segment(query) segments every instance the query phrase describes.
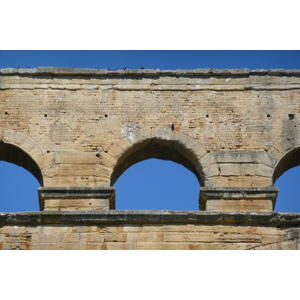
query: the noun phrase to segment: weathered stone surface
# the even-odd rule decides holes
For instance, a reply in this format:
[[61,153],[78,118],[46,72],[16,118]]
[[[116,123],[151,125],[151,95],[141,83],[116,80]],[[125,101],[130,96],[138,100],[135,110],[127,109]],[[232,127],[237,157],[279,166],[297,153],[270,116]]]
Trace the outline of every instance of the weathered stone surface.
[[[278,249],[290,249],[299,248],[299,216],[272,214],[277,192],[271,188],[277,178],[287,170],[300,164],[299,98],[300,84],[300,70],[199,69],[191,70],[162,70],[156,69],[118,70],[39,67],[35,69],[0,69],[0,110],[2,114],[0,121],[0,158],[24,167],[36,177],[43,187],[40,192],[41,207],[48,214],[18,215],[0,215],[0,246],[4,249]],[[163,214],[152,212],[108,212],[114,208],[114,192],[112,186],[127,168],[137,162],[149,158],[157,158],[171,160],[181,164],[195,174],[202,186],[201,190],[200,205],[208,214],[199,213],[167,212]],[[106,212],[100,215],[94,214],[96,210]],[[230,213],[240,211],[241,215]],[[77,215],[69,214],[75,210]],[[100,188],[100,194],[94,190]],[[256,211],[262,214],[251,214]]]
[[104,210],[113,209],[115,205],[115,188],[108,186],[104,186],[100,187],[63,187],[39,188],[39,198],[41,210]]
[[79,211],[75,212],[43,211],[45,212],[0,214],[0,249],[63,249],[128,250],[218,250],[274,249],[295,250],[300,247],[299,228],[295,228],[300,220],[300,214],[256,213],[195,212],[149,211],[105,211],[99,212]]
[[232,188],[228,187],[218,188],[210,188],[202,188],[200,194],[200,203],[201,209],[209,211],[272,211],[274,207],[278,191],[278,189],[274,187],[254,188],[240,188],[236,187]]

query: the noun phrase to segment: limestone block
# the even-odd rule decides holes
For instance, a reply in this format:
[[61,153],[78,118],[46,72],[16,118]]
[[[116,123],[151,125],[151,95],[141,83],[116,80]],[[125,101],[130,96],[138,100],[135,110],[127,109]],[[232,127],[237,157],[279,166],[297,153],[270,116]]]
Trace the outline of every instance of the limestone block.
[[47,168],[52,168],[50,167],[54,166],[55,158],[54,159],[55,154],[53,153],[46,153],[39,157],[38,156],[38,160],[36,161],[38,165],[42,171],[43,173],[43,170],[47,170]]
[[38,67],[37,69],[37,73],[38,73],[48,74],[46,73],[51,74],[54,72],[54,67]]
[[30,155],[33,157],[37,157],[42,156],[47,153],[45,149],[40,145],[37,145],[37,146],[33,148],[30,152]]
[[[43,167],[43,174],[45,178],[51,178],[55,176],[62,176],[59,173],[59,165],[55,164],[50,164],[50,165],[45,167],[44,169]],[[69,174],[68,174],[69,176],[71,175]]]
[[124,151],[126,148],[126,146],[129,146],[129,141],[127,144],[127,139],[122,139],[123,143],[114,144],[109,150],[108,154],[112,157],[117,160],[124,152]]
[[165,241],[168,242],[213,242],[214,240],[214,236],[212,233],[208,232],[201,232],[197,233],[184,233],[180,234],[176,233],[165,233]]
[[257,176],[228,176],[226,177],[212,177],[207,179],[205,183],[206,188],[207,187],[228,187],[232,186],[239,187],[263,187],[272,186],[272,178]]
[[105,165],[107,167],[112,167],[116,165],[117,164],[117,160],[109,154],[104,152],[101,152],[100,156],[100,160],[99,163]]
[[186,135],[183,134],[176,131],[174,131],[173,134],[172,140],[178,141],[183,147],[188,149],[192,151],[197,157],[199,159],[203,157],[207,152],[203,145],[202,145],[195,140]]
[[187,244],[187,243],[176,243],[171,242],[165,243],[155,243],[141,242],[137,242],[136,245],[136,249],[139,250],[186,250],[188,249]]
[[122,233],[116,232],[114,233],[103,234],[104,242],[127,242],[127,233],[121,232]]
[[219,170],[219,165],[215,164],[211,164],[213,165],[210,165],[204,169],[203,170],[203,171],[205,178],[213,177],[214,176],[218,176],[220,171]]
[[284,241],[272,243],[264,245],[262,245],[252,248],[255,250],[297,250],[297,244],[295,240],[287,240],[289,241]]
[[76,164],[72,163],[74,164],[60,164],[59,167],[59,174],[62,176],[67,176],[70,174],[77,176],[91,176],[95,175],[95,165],[91,164],[79,164],[81,163]]
[[253,151],[229,151],[231,152],[225,151],[218,151],[214,153],[215,158],[218,163],[244,163],[253,163],[257,155],[256,156],[257,153]]
[[75,198],[77,199],[45,199],[44,202],[44,211],[63,210],[108,210],[109,208],[109,200],[107,199],[79,199]]
[[15,73],[16,71],[16,69],[12,68],[4,68],[6,69],[1,69],[1,71],[0,71],[2,74],[6,74]]
[[38,144],[37,142],[30,137],[26,137],[28,138],[22,143],[22,148],[28,152],[32,151]]
[[73,70],[73,74],[90,74],[91,72],[94,73],[98,70],[95,69],[81,68],[74,68]]
[[20,145],[24,142],[27,137],[28,136],[20,132],[16,132],[13,137],[13,141],[12,142],[16,145]]
[[135,250],[136,248],[136,247],[135,243],[124,243],[112,242],[108,242],[107,241],[105,249],[106,248],[108,250]]
[[261,237],[260,235],[250,234],[230,234],[218,233],[214,235],[214,240],[217,242],[229,242],[248,243],[261,243]]
[[168,130],[164,128],[158,128],[156,129],[155,129],[153,133],[156,138],[164,140],[171,140],[173,139],[173,135],[174,135],[172,131],[170,130]]
[[270,167],[274,167],[277,161],[277,160],[267,153],[268,152],[262,151],[258,151],[258,155],[256,156],[255,161],[258,163],[263,164]]
[[202,188],[200,192],[200,205],[201,209],[209,211],[272,211],[275,205],[278,189],[276,188],[227,188]]
[[69,68],[63,67],[65,68],[58,67],[54,67],[53,72],[55,74],[68,74],[68,75],[73,73],[73,68]]
[[53,176],[44,175],[43,177],[44,181],[44,186],[59,187],[64,186],[68,187],[70,186],[74,186],[75,184],[76,177],[72,176],[73,175],[65,176],[61,176],[57,174],[52,174]]
[[200,163],[203,169],[216,162],[214,155],[210,153],[205,154],[202,158],[201,156]]
[[101,166],[102,165],[98,166],[97,166],[94,174],[96,175],[94,176],[99,176],[104,177],[108,179],[110,179],[111,175],[113,171],[113,169],[109,167]]
[[99,158],[96,155],[96,153],[90,152],[81,152],[61,151],[56,151],[55,154],[55,162],[59,164],[96,164],[99,162]]
[[11,130],[6,130],[4,131],[3,140],[2,138],[3,142],[7,142],[7,143],[11,142],[15,133],[15,131]]
[[252,247],[255,247],[259,245],[259,243],[237,243],[231,242],[233,243],[228,242],[224,243],[216,242],[212,243],[189,243],[188,246],[188,250],[246,250]]
[[224,163],[219,165],[220,171],[220,175],[223,176],[236,176],[241,174],[241,165],[239,164],[226,164]]
[[94,243],[103,243],[104,241],[104,236],[98,233],[82,232],[84,233],[80,233],[79,242],[82,244],[86,244],[86,245]]
[[164,233],[148,232],[142,232],[144,233],[136,232],[128,232],[126,238],[127,242],[164,242]]
[[53,187],[51,188],[41,187],[38,189],[39,199],[41,210],[103,210],[114,209],[115,203],[115,191],[113,187],[105,186],[100,187]]
[[272,177],[274,170],[273,168],[265,165],[258,165],[258,166],[255,170],[255,174],[259,176],[262,176],[272,178]]

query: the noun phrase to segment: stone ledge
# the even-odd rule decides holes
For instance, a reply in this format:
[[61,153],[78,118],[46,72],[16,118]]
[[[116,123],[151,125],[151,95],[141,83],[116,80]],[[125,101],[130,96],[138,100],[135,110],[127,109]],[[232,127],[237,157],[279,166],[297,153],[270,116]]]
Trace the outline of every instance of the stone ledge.
[[300,227],[300,213],[257,212],[225,212],[181,211],[157,211],[149,210],[145,211],[129,210],[104,210],[102,211],[54,211],[32,212],[4,213],[0,213],[0,226],[13,225],[20,226],[54,225],[59,224],[79,226],[84,225],[121,225],[128,224],[132,225],[155,224],[197,224],[220,225],[241,225],[252,226],[256,225],[266,226],[289,227],[293,226]]
[[[110,186],[101,186],[97,187],[39,187],[38,192],[40,207],[41,210],[48,209],[50,204],[51,209],[55,209],[54,202],[57,206],[57,210],[73,209],[77,206],[78,210],[82,209],[83,210],[86,206],[87,200],[91,199],[92,200],[101,199],[106,201],[107,205],[104,206],[108,209],[113,209],[115,206],[115,188]],[[97,207],[91,206],[91,209],[97,209]],[[91,205],[93,201],[89,203]]]
[[211,211],[273,211],[275,204],[278,192],[278,187],[254,187],[250,188],[230,187],[203,187],[200,191],[200,195],[199,204],[202,210]]
[[261,75],[284,76],[300,76],[300,69],[258,69],[254,70],[246,69],[200,69],[186,70],[182,69],[176,70],[144,69],[135,69],[115,70],[99,69],[77,68],[44,67],[39,67],[35,68],[10,68],[0,69],[0,75],[28,74],[32,75],[35,74],[39,75],[43,74],[50,75],[67,75],[90,76],[88,75],[97,76],[136,76],[206,76],[232,76],[230,75],[238,76]]
[[219,199],[221,196],[224,200],[227,199],[253,199],[262,197],[259,195],[264,194],[266,198],[271,199],[276,198],[276,197],[278,193],[278,188],[276,187],[252,187],[248,188],[232,187],[203,187],[202,186],[201,191],[204,195],[209,195],[210,199]]
[[111,197],[111,194],[115,192],[115,188],[111,186],[101,186],[99,187],[39,187],[38,190],[39,195],[45,198],[51,197],[58,198],[70,198],[68,197],[77,198],[83,198],[81,197],[90,198],[103,198],[103,197],[107,198]]

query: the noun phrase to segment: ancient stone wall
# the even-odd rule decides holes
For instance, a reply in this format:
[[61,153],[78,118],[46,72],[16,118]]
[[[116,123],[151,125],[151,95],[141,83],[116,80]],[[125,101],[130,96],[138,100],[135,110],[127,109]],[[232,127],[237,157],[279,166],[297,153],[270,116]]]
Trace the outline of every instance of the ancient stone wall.
[[[84,69],[42,67],[35,69],[0,69],[0,158],[19,165],[30,171],[40,182],[39,196],[41,211],[38,215],[78,210],[83,211],[113,211],[117,197],[113,185],[126,169],[137,162],[149,158],[167,159],[182,164],[196,175],[201,186],[199,201],[202,213],[209,215],[215,212],[250,213],[255,212],[272,213],[276,201],[277,189],[274,185],[275,180],[288,169],[300,164],[299,146],[300,142],[300,70],[227,70],[205,69],[169,71],[157,70],[119,70],[115,71]],[[61,223],[49,226],[40,222],[34,225],[35,249],[42,243],[44,229],[53,233],[53,238],[66,230],[72,232],[77,228]],[[269,229],[275,243],[289,240],[289,224],[279,224],[280,230],[272,223],[250,225]],[[159,221],[152,233],[162,230],[157,241],[165,248],[164,243],[171,242],[168,230],[181,231],[177,224],[160,226]],[[189,226],[186,218],[183,226],[187,235],[177,234],[185,249],[192,248],[188,236],[201,231],[202,225]],[[238,246],[229,246],[228,241],[212,248],[253,248],[273,243],[272,239],[267,241],[263,239],[250,241],[250,247]],[[3,215],[2,242],[5,248],[10,248],[11,242],[5,242],[7,234],[14,231],[7,223],[7,215]],[[213,243],[222,241],[212,234],[204,243]],[[233,223],[223,225],[230,230],[236,233],[238,229]],[[77,240],[74,247],[88,247],[82,239]],[[129,232],[136,225],[133,217],[130,225],[124,225]],[[18,223],[18,230],[24,234],[28,228]],[[212,220],[204,231],[216,228]],[[143,236],[141,231],[134,248],[138,249],[138,241]],[[151,227],[141,225],[144,231]],[[100,213],[97,220],[102,224]],[[116,243],[125,241],[115,238]],[[194,241],[200,244],[202,238]],[[96,248],[102,248],[100,241]]]

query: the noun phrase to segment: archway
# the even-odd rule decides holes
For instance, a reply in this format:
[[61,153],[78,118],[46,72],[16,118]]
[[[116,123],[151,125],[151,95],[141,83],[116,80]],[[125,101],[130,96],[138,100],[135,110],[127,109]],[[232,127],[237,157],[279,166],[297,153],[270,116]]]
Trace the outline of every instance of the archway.
[[34,211],[39,210],[37,186],[43,186],[43,178],[40,169],[35,161],[23,150],[16,146],[2,142],[0,142],[0,183],[0,211],[8,212],[25,211]]
[[111,177],[111,185],[113,185],[125,170],[131,166],[141,161],[148,159],[153,158],[172,161],[182,165],[195,174],[200,184],[203,185],[204,179],[204,175],[197,156],[192,150],[187,148],[183,145],[177,141],[167,140],[156,138],[155,137],[146,139],[134,144],[123,152],[118,159],[117,163],[114,167]]
[[[191,175],[195,177],[198,182],[198,194],[197,199],[194,199],[194,205],[186,208],[186,210],[198,209],[199,189],[200,185],[203,185],[203,173],[197,157],[191,149],[186,148],[183,144],[176,141],[160,139],[154,137],[139,142],[133,145],[129,148],[120,156],[111,176],[111,185],[114,185],[121,175],[132,166],[140,162],[152,159],[156,159],[160,161],[170,161],[174,163],[179,164],[181,168],[188,169],[185,171],[190,171]],[[116,192],[116,207],[119,208],[118,201],[118,186]],[[166,206],[164,209],[173,209]],[[169,176],[173,176],[170,172]],[[183,210],[185,206],[181,206]],[[184,199],[182,199],[182,200],[184,204]]]
[[298,147],[288,152],[278,163],[275,169],[273,176],[273,180],[274,186],[279,187],[279,192],[277,198],[276,204],[274,210],[280,212],[294,212],[300,213],[300,190],[299,186],[300,172],[300,148]]

